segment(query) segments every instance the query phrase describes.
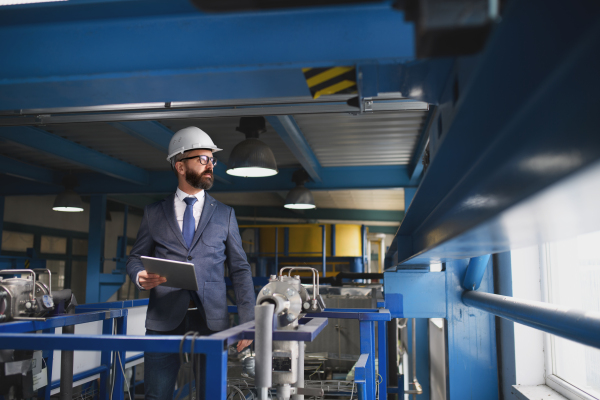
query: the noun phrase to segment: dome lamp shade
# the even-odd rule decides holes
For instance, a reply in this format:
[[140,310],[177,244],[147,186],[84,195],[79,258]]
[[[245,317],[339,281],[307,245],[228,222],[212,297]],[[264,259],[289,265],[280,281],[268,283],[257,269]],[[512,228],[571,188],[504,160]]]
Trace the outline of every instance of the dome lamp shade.
[[81,197],[72,189],[78,185],[77,181],[75,177],[71,175],[68,175],[63,178],[63,185],[65,189],[62,193],[58,194],[54,202],[53,209],[54,211],[67,212],[80,212],[84,211],[83,207],[83,203]]
[[59,194],[56,198],[52,209],[55,211],[68,212],[80,212],[84,211],[81,197],[72,189],[64,189],[66,190]]
[[310,190],[306,188],[302,183],[290,191],[286,197],[285,203],[284,207],[291,209],[312,209],[316,208],[313,195]]
[[258,139],[260,133],[266,132],[266,126],[264,117],[242,117],[240,121],[240,126],[236,129],[246,135],[246,139],[235,146],[230,155],[228,165],[227,174],[235,176],[246,177],[263,177],[275,175],[278,171],[275,157],[271,149],[263,142]]
[[314,198],[310,190],[303,185],[310,180],[308,173],[303,169],[299,170],[295,171],[292,177],[292,181],[296,183],[296,187],[289,191],[286,197],[284,207],[290,209],[312,209],[316,208]]

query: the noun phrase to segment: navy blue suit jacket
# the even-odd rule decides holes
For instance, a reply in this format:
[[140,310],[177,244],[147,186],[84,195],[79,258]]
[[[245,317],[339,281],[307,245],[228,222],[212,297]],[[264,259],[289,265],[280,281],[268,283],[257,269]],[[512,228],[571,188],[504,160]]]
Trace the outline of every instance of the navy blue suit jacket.
[[[135,244],[127,261],[127,272],[134,283],[138,272],[145,270],[139,256],[148,256],[178,261],[194,263],[199,290],[197,294],[202,304],[209,329],[217,331],[229,328],[229,322],[226,297],[225,264],[227,264],[229,275],[234,287],[240,322],[244,323],[254,319],[255,296],[250,267],[243,249],[234,210],[205,193],[205,202],[191,247],[187,247],[176,219],[174,208],[174,194],[161,201],[145,207],[144,214]],[[186,314],[191,296],[188,291],[160,285],[151,290],[146,320],[146,328],[151,330],[166,331],[175,329],[181,322]]]

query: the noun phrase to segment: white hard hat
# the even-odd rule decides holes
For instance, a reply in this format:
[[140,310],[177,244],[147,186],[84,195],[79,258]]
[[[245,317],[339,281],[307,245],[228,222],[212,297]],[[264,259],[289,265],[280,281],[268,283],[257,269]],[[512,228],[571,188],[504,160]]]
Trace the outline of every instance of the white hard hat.
[[197,149],[210,149],[213,153],[222,150],[222,149],[216,147],[209,135],[197,127],[192,126],[180,130],[175,133],[169,143],[167,161],[170,161],[175,155],[180,154],[186,151]]

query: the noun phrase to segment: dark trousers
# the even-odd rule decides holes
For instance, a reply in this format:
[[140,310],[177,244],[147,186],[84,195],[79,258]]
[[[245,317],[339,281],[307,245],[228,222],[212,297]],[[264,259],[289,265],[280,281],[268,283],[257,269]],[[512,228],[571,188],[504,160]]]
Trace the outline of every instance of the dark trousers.
[[[175,353],[144,353],[144,377],[145,399],[160,400],[172,400],[177,377],[180,366],[179,354]],[[203,336],[210,335],[216,333],[208,328],[205,320],[198,310],[188,310],[186,316],[177,328],[171,331],[159,331],[147,330],[145,335],[182,335],[191,331],[198,332]],[[203,390],[202,386],[196,390]]]

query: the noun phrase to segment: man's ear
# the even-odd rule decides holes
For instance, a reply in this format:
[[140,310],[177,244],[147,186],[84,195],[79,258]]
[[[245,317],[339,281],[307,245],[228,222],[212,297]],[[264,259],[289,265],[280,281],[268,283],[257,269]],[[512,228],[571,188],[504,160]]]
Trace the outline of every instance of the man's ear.
[[176,163],[175,164],[175,169],[178,175],[184,175],[185,173],[185,167],[183,163],[182,162],[178,162]]

